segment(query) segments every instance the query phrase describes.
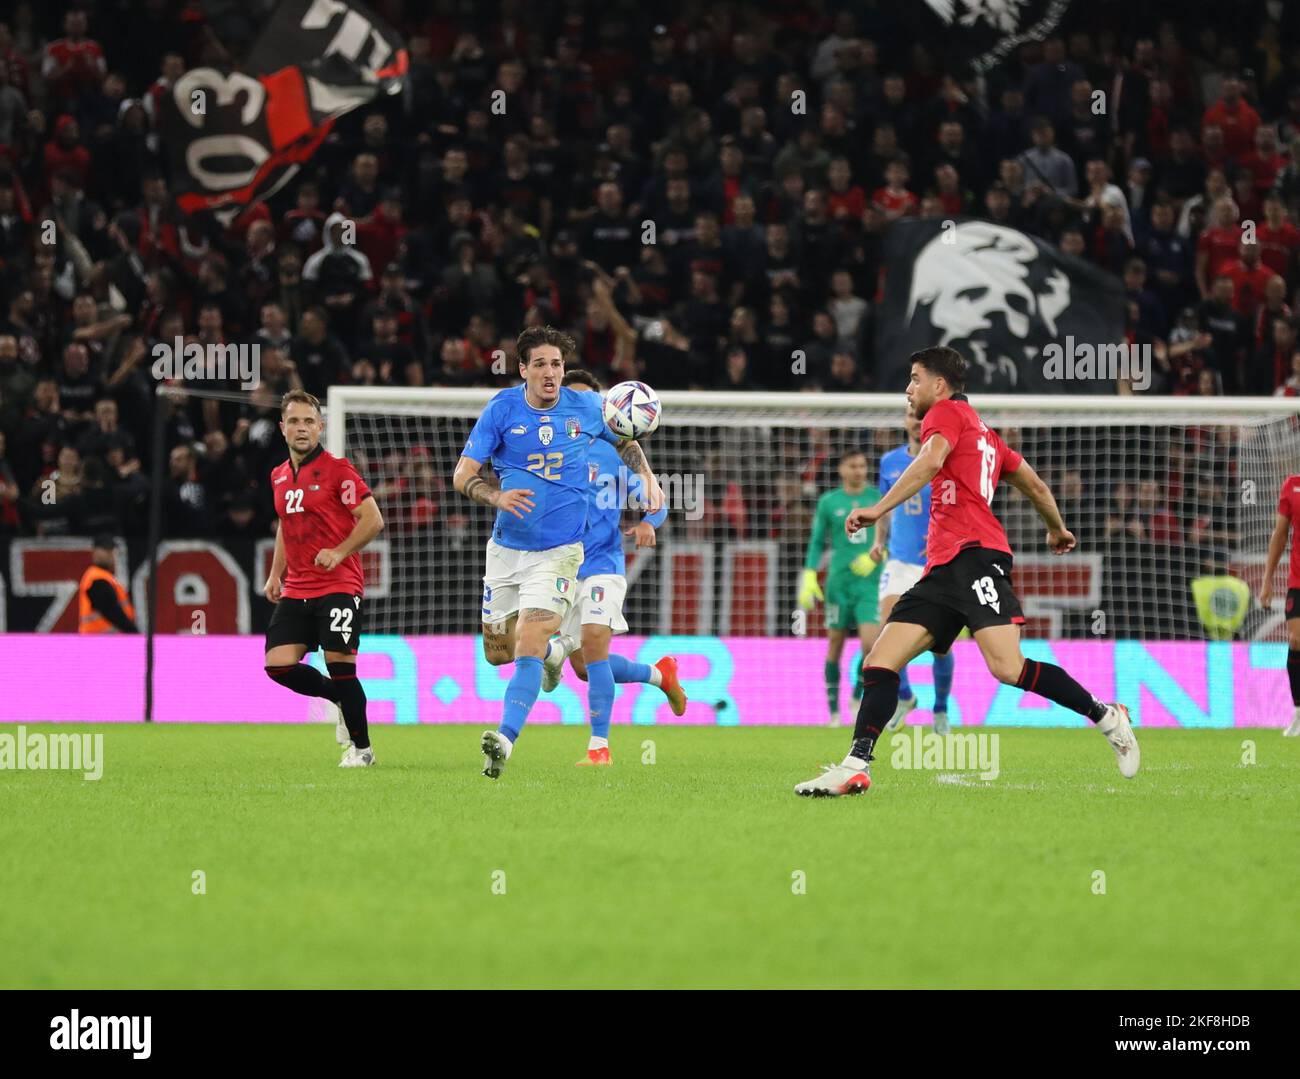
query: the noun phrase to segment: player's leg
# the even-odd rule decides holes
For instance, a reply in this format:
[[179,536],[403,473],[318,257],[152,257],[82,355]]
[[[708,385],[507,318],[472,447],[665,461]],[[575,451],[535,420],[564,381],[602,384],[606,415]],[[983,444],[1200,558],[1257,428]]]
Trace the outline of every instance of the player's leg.
[[517,612],[502,620],[490,623],[485,620],[482,625],[482,643],[484,656],[488,663],[494,666],[500,666],[514,662],[517,616]]
[[1140,765],[1139,749],[1130,725],[1126,708],[1122,705],[1104,703],[1094,696],[1061,667],[1024,657],[1020,645],[1020,625],[1003,623],[978,629],[972,632],[990,673],[1001,682],[1042,696],[1089,719],[1104,734],[1116,753],[1122,775],[1131,779]]
[[[605,661],[610,672],[609,705],[612,710],[613,685],[619,683],[646,683],[657,686],[664,692],[675,715],[684,715],[688,701],[676,675],[676,660],[670,656],[663,656],[654,666],[632,661],[608,650],[612,636],[626,633],[629,627],[622,612],[627,590],[627,580],[622,574],[595,574],[581,583],[574,611],[564,623],[567,627],[576,616],[582,643],[581,650],[569,657],[570,664],[581,679],[588,681],[593,725],[593,740],[588,749],[589,757],[594,751],[606,758],[596,763],[608,763],[607,715],[598,710],[598,705],[605,700],[603,668],[593,668],[593,662]],[[604,732],[595,728],[603,724]]]
[[552,692],[560,683],[565,659],[575,657],[581,660],[581,599],[588,594],[590,586],[585,578],[577,582],[576,589],[577,600],[571,605],[557,633],[549,639],[543,659],[543,671],[542,692]]
[[[847,634],[845,630],[840,628],[830,628],[831,606],[827,605],[827,651],[824,666],[824,684],[829,716],[830,727],[840,726],[840,713],[839,704],[841,681],[841,658]],[[837,622],[839,617],[837,610],[836,615]]]
[[834,796],[864,792],[870,786],[869,763],[873,756],[873,748],[897,705],[898,671],[914,658],[934,644],[935,638],[926,626],[892,620],[882,629],[865,661],[864,694],[858,711],[853,740],[849,752],[840,764],[824,767],[822,776],[796,785],[795,793],[804,796]]
[[308,604],[315,621],[317,638],[324,653],[330,683],[334,691],[333,702],[338,711],[336,725],[341,722],[347,737],[340,742],[346,746],[340,767],[362,767],[371,765],[376,761],[370,741],[366,714],[367,700],[363,685],[356,675],[356,659],[360,641],[361,598],[353,594],[338,593],[315,598]]
[[[922,567],[889,558],[881,572],[880,620],[882,624],[889,619],[900,596],[904,594],[920,580]],[[906,665],[899,672],[899,700],[887,729],[893,730],[901,726],[907,715],[918,706],[918,700],[908,678]]]
[[879,600],[878,573],[864,579],[860,578],[855,582],[853,614],[860,646],[860,656],[854,672],[854,686],[852,696],[852,707],[855,717],[860,706],[864,690],[864,675],[866,659],[879,635],[881,624],[878,619]]
[[591,731],[586,757],[577,763],[581,765],[607,765],[611,763],[608,740],[615,689],[615,680],[610,664],[609,646],[613,633],[612,626],[588,622],[581,626],[581,652],[588,689],[588,708]]
[[943,652],[935,651],[933,655],[932,673],[934,688],[933,724],[936,734],[947,735],[950,729],[948,714],[948,701],[952,686],[954,667],[954,659],[951,651]]
[[[1287,619],[1289,649],[1287,659],[1287,671],[1294,710],[1292,722],[1282,731],[1285,737],[1300,737],[1300,617]],[[1289,590],[1287,606],[1288,612],[1294,608],[1294,599],[1300,599],[1300,590]]]
[[[500,775],[541,689],[543,662],[549,639],[560,626],[574,599],[576,573],[582,561],[582,544],[575,543],[559,548],[535,552],[489,553],[489,562],[502,561],[501,569],[508,569],[508,578],[517,588],[517,622],[515,628],[514,671],[506,687],[501,721],[497,731],[484,731],[480,744],[485,756],[484,775],[495,779]],[[492,612],[498,590],[494,585],[490,593],[485,589],[484,612]],[[513,564],[506,568],[504,560],[510,560]]]
[[350,740],[337,704],[337,686],[313,667],[301,662],[305,655],[318,647],[316,624],[305,599],[282,599],[277,602],[266,635],[264,668],[268,676],[279,684],[301,695],[326,699],[336,725],[336,739],[340,745],[347,745]]

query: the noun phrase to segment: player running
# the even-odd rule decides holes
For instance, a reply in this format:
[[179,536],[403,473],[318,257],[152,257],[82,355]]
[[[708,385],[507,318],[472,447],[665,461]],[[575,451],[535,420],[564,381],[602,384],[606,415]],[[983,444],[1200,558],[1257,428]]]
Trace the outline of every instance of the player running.
[[[838,468],[842,487],[823,494],[818,501],[807,550],[798,599],[800,607],[808,611],[816,600],[824,600],[828,642],[824,679],[831,726],[840,725],[841,657],[847,635],[856,628],[861,644],[860,661],[866,658],[880,629],[877,621],[880,550],[871,550],[875,528],[867,528],[850,535],[844,531],[843,524],[852,510],[878,502],[881,493],[869,484],[866,455],[859,449],[850,449],[842,455]],[[832,550],[824,594],[818,582],[818,568],[827,542]],[[862,665],[859,661],[853,693],[855,711],[862,694]]]
[[[880,578],[880,620],[887,621],[898,599],[920,580],[924,572],[926,535],[929,521],[931,490],[927,484],[895,510],[880,518],[877,548],[888,548],[888,556]],[[906,443],[888,452],[881,458],[879,487],[882,494],[887,494],[919,452],[921,423],[909,407],[905,417]],[[934,694],[933,721],[935,733],[946,735],[949,731],[947,704],[953,678],[954,660],[950,652],[934,655],[933,672]],[[909,684],[905,667],[899,671],[899,703],[888,725],[889,730],[898,729],[908,713],[917,706],[917,698]]]
[[[483,732],[484,775],[494,779],[500,776],[540,691],[547,645],[575,599],[575,582],[583,560],[583,534],[586,528],[590,448],[598,438],[612,444],[625,465],[641,479],[651,513],[662,505],[662,494],[638,443],[619,439],[604,425],[600,396],[563,388],[564,356],[577,348],[569,335],[550,327],[532,327],[519,334],[517,348],[522,385],[500,391],[487,404],[471,432],[453,475],[454,488],[468,498],[498,510],[486,553],[482,610],[484,654],[492,665],[516,664],[506,691],[499,730]],[[589,691],[593,700],[612,698],[614,681],[608,663],[588,664]],[[478,474],[486,460],[491,460],[499,487]]]
[[[288,444],[289,458],[270,473],[279,525],[271,570],[262,591],[276,605],[266,635],[265,670],[271,679],[301,695],[326,698],[337,711],[336,736],[345,749],[340,767],[364,767],[376,763],[368,732],[366,693],[356,674],[364,579],[358,552],[380,533],[384,522],[371,492],[349,461],[326,452],[319,444],[324,425],[318,398],[302,390],[291,390],[282,397],[280,428]],[[300,660],[318,647],[323,648],[329,679]]]
[[[1291,723],[1283,731],[1284,737],[1300,737],[1300,546],[1292,540],[1285,608],[1289,647],[1286,665],[1294,711]],[[1270,607],[1273,598],[1272,581],[1277,566],[1286,547],[1291,529],[1300,514],[1300,475],[1290,475],[1283,483],[1280,490],[1275,527],[1270,538],[1263,580],[1259,592],[1260,603],[1266,609]]]
[[924,650],[947,652],[963,627],[969,627],[992,675],[1003,683],[1034,692],[1091,719],[1115,750],[1121,775],[1131,779],[1140,767],[1139,749],[1124,705],[1101,703],[1059,666],[1024,658],[1020,646],[1021,607],[1011,585],[1012,556],[1003,528],[990,508],[998,481],[1003,477],[1027,496],[1047,526],[1047,545],[1056,555],[1072,551],[1077,540],[1066,528],[1049,487],[1023,458],[982,422],[964,393],[968,362],[954,349],[940,346],[913,352],[907,398],[922,425],[920,452],[878,504],[853,510],[844,525],[849,534],[868,527],[934,481],[925,575],[895,605],[865,664],[864,692],[849,753],[839,765],[826,766],[821,776],[795,786],[797,795],[834,796],[859,793],[870,787],[869,765],[876,742],[898,705],[899,670]]
[[[611,764],[608,740],[615,683],[646,682],[662,689],[675,716],[683,716],[688,700],[677,679],[675,658],[664,656],[654,666],[633,662],[609,650],[612,634],[628,632],[622,611],[627,585],[620,527],[625,492],[638,505],[644,505],[644,491],[639,475],[629,474],[614,448],[603,440],[593,440],[588,464],[589,486],[586,530],[583,537],[584,561],[578,572],[576,597],[557,637],[551,638],[543,662],[542,691],[549,692],[558,686],[566,656],[578,677],[589,682],[589,710],[592,730],[586,756],[576,763],[580,766]],[[637,547],[655,547],[656,531],[668,516],[666,504],[624,533],[635,537]],[[577,392],[601,394],[602,386],[590,371],[574,369],[565,372],[562,385]],[[604,676],[589,680],[588,669],[607,663],[612,673],[608,696],[603,694]]]

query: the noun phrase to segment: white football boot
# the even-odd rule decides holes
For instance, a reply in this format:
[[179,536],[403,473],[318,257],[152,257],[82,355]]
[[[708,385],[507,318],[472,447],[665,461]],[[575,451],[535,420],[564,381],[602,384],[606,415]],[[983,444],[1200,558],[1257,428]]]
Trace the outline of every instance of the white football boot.
[[1296,708],[1293,719],[1290,725],[1282,731],[1284,737],[1300,737],[1300,708]]
[[358,749],[350,741],[339,765],[341,768],[367,767],[375,764],[375,757],[372,748]]
[[1128,709],[1123,704],[1113,703],[1108,705],[1106,713],[1097,724],[1097,728],[1106,738],[1116,753],[1118,766],[1122,776],[1127,779],[1133,778],[1140,768],[1140,750],[1129,719]]
[[484,766],[482,774],[489,778],[495,779],[500,776],[510,756],[512,749],[512,744],[506,736],[497,731],[489,730],[483,732],[481,740],[481,748],[484,754]]
[[543,672],[541,688],[542,692],[551,692],[558,686],[561,680],[565,661],[570,653],[576,650],[576,642],[570,637],[556,634],[550,639],[546,653],[543,659]]
[[829,721],[828,726],[835,728],[840,727],[841,723],[840,713],[837,711],[832,711],[829,715]]
[[893,715],[886,725],[886,729],[891,731],[899,729],[907,715],[917,707],[918,699],[915,693],[910,698],[905,699],[900,698]]
[[941,711],[937,710],[933,712],[933,728],[935,733],[941,736],[947,736],[950,732],[950,727],[948,714],[946,710]]
[[843,763],[822,766],[822,774],[816,778],[797,784],[793,789],[797,795],[809,797],[831,797],[864,793],[870,786],[869,763],[859,766]]

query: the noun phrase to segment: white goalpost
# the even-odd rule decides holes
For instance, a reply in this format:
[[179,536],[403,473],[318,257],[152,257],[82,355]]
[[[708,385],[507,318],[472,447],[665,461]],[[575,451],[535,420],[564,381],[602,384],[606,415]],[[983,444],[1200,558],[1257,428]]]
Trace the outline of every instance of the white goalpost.
[[[994,504],[1014,548],[1016,584],[1029,617],[1025,636],[1052,639],[1204,640],[1189,582],[1208,573],[1230,573],[1258,586],[1280,484],[1300,467],[1300,410],[1288,399],[974,395],[980,414],[1048,480],[1079,543],[1078,552],[1060,559],[1047,554],[1039,521],[1024,497],[1002,484]],[[850,446],[865,450],[874,483],[880,455],[903,442],[904,396],[667,391],[662,426],[643,444],[669,499],[670,515],[654,551],[629,556],[628,622],[636,635],[770,637],[818,636],[822,631],[819,609],[803,620],[796,614],[795,591],[817,496],[837,484],[837,459]],[[409,635],[477,633],[483,552],[493,515],[453,492],[450,478],[467,435],[493,389],[330,387],[327,404],[326,447],[350,458],[373,489],[387,523],[388,579],[368,609],[368,632]],[[1279,640],[1280,597],[1272,612],[1254,611],[1239,636]],[[1284,565],[1274,594],[1285,596]]]

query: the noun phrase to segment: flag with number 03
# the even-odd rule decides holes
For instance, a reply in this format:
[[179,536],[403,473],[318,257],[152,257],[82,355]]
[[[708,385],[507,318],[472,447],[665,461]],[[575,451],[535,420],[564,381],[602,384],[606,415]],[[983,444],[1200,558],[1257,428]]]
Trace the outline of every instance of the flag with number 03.
[[356,0],[280,0],[238,72],[206,67],[193,69],[175,82],[162,110],[162,135],[169,157],[178,207],[186,214],[212,213],[223,223],[279,190],[317,150],[339,117],[383,94],[395,94],[401,90],[409,61],[398,34]]

